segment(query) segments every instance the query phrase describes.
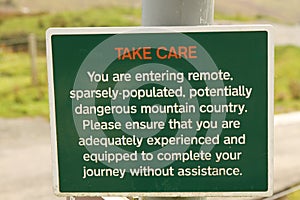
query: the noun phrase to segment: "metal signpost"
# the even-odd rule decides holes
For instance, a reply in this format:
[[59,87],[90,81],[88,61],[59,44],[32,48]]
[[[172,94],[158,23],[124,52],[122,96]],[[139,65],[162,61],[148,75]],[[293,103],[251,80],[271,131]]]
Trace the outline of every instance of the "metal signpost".
[[[54,188],[57,195],[72,196],[133,196],[156,197],[188,197],[192,200],[196,197],[219,196],[269,196],[272,192],[273,96],[273,47],[271,26],[204,26],[156,27],[95,28],[55,28],[47,30],[47,50],[54,175]],[[154,25],[144,14],[143,25]]]
[[143,0],[142,5],[143,12],[142,13],[142,24],[145,26],[187,26],[206,25],[210,25],[213,23],[214,13],[214,0]]
[[[206,25],[212,25],[214,17],[214,0],[162,0],[143,0],[142,6],[142,26],[184,26],[191,25],[189,26]],[[189,199],[185,198],[185,200],[205,200],[205,197],[189,197]],[[163,200],[159,197],[146,197],[145,200]],[[174,197],[168,200],[176,200]],[[167,200],[165,196],[163,199]]]

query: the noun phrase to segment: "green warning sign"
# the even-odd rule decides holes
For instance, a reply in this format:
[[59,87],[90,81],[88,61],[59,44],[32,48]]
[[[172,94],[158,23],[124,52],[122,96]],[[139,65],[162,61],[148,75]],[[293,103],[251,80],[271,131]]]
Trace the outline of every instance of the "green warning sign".
[[126,196],[130,195],[153,196],[250,196],[266,196],[272,194],[273,83],[273,50],[272,35],[269,26],[213,26],[209,27],[178,27],[162,28],[158,27],[106,28],[55,28],[47,30],[47,49],[52,138],[54,170],[54,186],[57,193],[63,195],[77,195],[102,196],[109,195]]

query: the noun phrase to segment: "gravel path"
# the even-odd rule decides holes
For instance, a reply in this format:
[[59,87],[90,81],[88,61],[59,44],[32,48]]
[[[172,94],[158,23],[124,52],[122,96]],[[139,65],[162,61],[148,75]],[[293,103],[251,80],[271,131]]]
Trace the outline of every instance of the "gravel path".
[[274,26],[273,24],[275,31],[275,44],[278,45],[291,45],[300,46],[300,25],[293,26],[281,25],[275,24]]
[[55,197],[52,191],[51,159],[50,136],[50,131],[48,122],[41,118],[22,118],[18,119],[0,119],[0,180],[0,199],[11,200],[51,200],[66,199]]

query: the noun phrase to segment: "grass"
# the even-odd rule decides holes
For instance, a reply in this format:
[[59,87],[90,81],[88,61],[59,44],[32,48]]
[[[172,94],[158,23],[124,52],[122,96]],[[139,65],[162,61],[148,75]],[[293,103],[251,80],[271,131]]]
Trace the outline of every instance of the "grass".
[[274,18],[270,16],[260,15],[244,15],[239,13],[231,14],[225,14],[219,11],[216,11],[214,15],[214,20],[219,21],[229,21],[246,22],[251,22],[263,20],[268,21],[275,22],[279,22],[279,20]]
[[[0,47],[0,106],[0,116],[5,117],[35,116],[39,115],[44,116],[48,116],[48,109],[46,59],[44,53],[38,57],[39,86],[32,86],[30,75],[30,61],[29,56],[25,53],[6,53],[2,52]],[[0,44],[9,37],[16,37],[11,41],[19,40],[21,36],[27,36],[27,34],[33,32],[41,39],[41,44],[45,43],[44,35],[47,28],[54,27],[105,26],[131,26],[140,24],[141,12],[140,8],[116,7],[109,6],[74,12],[70,11],[53,14],[43,14],[28,16],[20,16],[6,17],[0,16]],[[275,48],[275,62],[276,66],[275,73],[275,112],[278,113],[300,110],[300,96],[298,90],[300,91],[300,48],[292,46],[284,46]],[[260,16],[252,17],[248,17],[239,15],[229,16],[216,12],[216,19],[244,21],[251,21]],[[40,50],[45,51],[42,46]]]
[[0,116],[5,117],[37,116],[43,116],[47,117],[49,113],[48,108],[47,76],[46,71],[46,60],[44,56],[40,56],[37,60],[38,68],[38,82],[39,82],[37,86],[33,86],[31,82],[31,77],[30,60],[28,54],[24,53],[11,53],[7,54],[1,54],[0,61],[0,97]]
[[27,35],[30,33],[34,33],[40,38],[44,38],[45,32],[47,28],[52,27],[80,27],[87,26],[91,27],[102,26],[132,26],[140,24],[141,13],[141,9],[136,8],[122,7],[101,7],[80,11],[68,11],[60,13],[56,13],[50,14],[44,13],[33,15],[27,15],[10,17],[0,16],[0,42],[2,38],[7,38],[20,35]]
[[[74,11],[68,11],[57,13],[40,13],[29,15],[20,15],[12,16],[0,15],[0,40],[10,39],[25,37],[30,33],[34,33],[44,42],[45,32],[49,27],[98,27],[113,26],[138,26],[141,22],[141,8],[129,7],[107,6],[105,7],[97,7],[86,10]],[[238,14],[231,15],[216,11],[215,14],[215,20],[223,20],[247,22],[264,19],[274,21],[274,19],[270,19],[270,17],[258,15],[254,16],[249,16]]]
[[300,97],[292,93],[299,93],[296,91],[300,91],[300,48],[293,46],[280,46],[275,48],[275,109],[276,113],[287,112],[296,110],[300,110]]
[[300,198],[300,191],[299,190],[297,191],[292,193],[286,196],[279,199],[277,200],[299,200]]
[[[44,53],[38,57],[38,75],[39,85],[33,86],[31,82],[30,58],[27,53],[17,53],[1,52],[1,43],[5,45],[12,45],[9,43],[15,43],[26,42],[28,33],[35,33],[39,39],[41,44],[45,44],[45,31],[50,27],[78,27],[87,26],[91,27],[98,26],[129,26],[140,25],[141,10],[137,8],[121,7],[116,7],[108,6],[79,11],[68,11],[60,13],[50,14],[42,13],[33,15],[13,16],[6,16],[0,15],[0,97],[0,117],[7,117],[36,116],[43,116],[47,117],[49,113],[48,104],[47,79],[46,60]],[[45,52],[44,45],[38,51]]]
[[[223,0],[215,1],[215,5],[216,17],[221,20],[228,20],[228,14],[229,16],[229,20],[231,19],[239,21],[240,20],[245,21],[262,20],[263,22],[268,21],[279,23],[287,24],[291,24],[295,25],[299,23],[300,17],[298,8],[299,6],[299,0],[289,0],[285,1],[279,0],[255,0],[247,1]],[[221,13],[226,13],[225,18],[219,17]]]
[[299,200],[300,198],[300,191],[298,191],[293,193],[289,195],[288,194],[287,200]]

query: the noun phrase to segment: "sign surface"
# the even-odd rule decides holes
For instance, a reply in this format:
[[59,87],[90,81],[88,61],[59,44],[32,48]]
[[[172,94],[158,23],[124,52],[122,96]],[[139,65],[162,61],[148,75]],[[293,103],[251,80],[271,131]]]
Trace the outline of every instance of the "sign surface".
[[57,194],[75,196],[81,195],[98,196],[112,195],[125,196],[131,195],[152,196],[266,196],[272,194],[273,92],[273,49],[272,36],[269,26],[212,26],[208,27],[98,28],[55,28],[47,30],[47,50],[54,175],[54,187]]

